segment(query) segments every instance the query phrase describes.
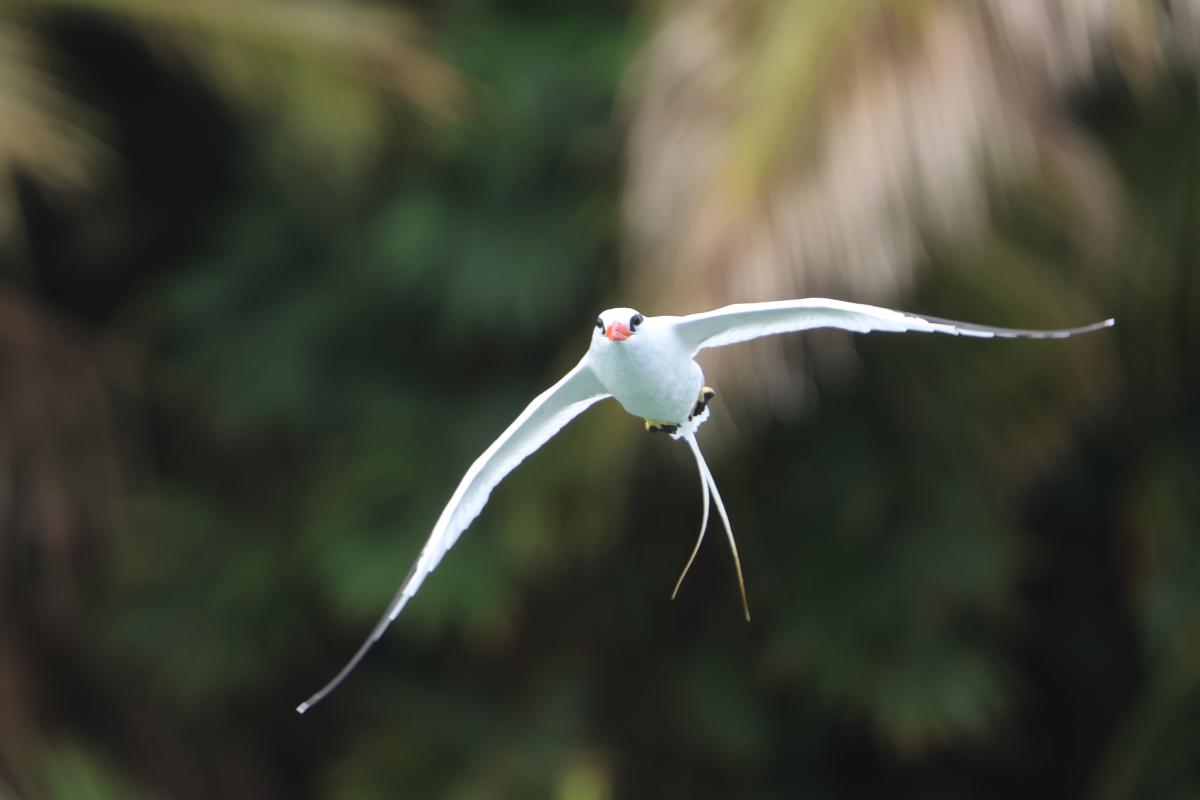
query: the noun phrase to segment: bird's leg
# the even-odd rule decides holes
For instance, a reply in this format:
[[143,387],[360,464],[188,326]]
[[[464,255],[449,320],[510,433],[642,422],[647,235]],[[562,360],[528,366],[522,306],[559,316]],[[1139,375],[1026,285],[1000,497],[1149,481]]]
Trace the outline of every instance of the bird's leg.
[[646,419],[644,422],[646,431],[650,433],[659,433],[674,434],[679,430],[679,425],[675,423],[671,423]]
[[715,390],[708,386],[703,386],[698,399],[689,418],[690,419],[700,415],[704,412],[711,400],[715,398],[716,394]]

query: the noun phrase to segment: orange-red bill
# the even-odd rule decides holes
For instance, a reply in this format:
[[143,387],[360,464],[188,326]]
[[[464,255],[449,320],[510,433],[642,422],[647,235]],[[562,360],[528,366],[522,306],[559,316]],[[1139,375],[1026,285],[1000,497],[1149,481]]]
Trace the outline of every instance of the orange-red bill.
[[607,327],[604,334],[610,341],[622,341],[629,338],[631,334],[630,329],[622,323],[618,322],[614,322]]

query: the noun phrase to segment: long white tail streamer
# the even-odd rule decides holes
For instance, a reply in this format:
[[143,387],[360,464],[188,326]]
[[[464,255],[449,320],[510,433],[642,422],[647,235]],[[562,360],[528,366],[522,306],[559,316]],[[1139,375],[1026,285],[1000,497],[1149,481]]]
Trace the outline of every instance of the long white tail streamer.
[[[714,501],[725,528],[733,557],[739,586],[745,619],[750,621],[750,615],[740,560],[730,522],[719,491],[703,457],[693,431],[685,431],[682,437],[687,441],[696,459],[702,479],[710,489]],[[700,535],[703,536],[703,528]]]
[[[707,528],[711,503],[709,485],[705,472],[699,457],[699,452],[694,447],[697,457],[697,464],[701,483],[703,508],[702,519],[698,536],[693,549],[675,585],[671,595],[672,600],[674,600],[699,550]],[[694,443],[694,435],[688,439]]]

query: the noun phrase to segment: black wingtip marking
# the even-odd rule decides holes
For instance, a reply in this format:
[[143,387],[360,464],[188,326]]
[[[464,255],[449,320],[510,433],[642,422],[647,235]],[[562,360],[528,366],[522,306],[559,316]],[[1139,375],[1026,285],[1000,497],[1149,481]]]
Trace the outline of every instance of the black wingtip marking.
[[988,326],[923,315],[911,315],[925,321],[954,327],[964,331],[973,331],[1003,338],[1032,338],[1036,339],[1055,338],[1068,338],[1074,336],[1093,332],[1115,326],[1115,319],[1111,318],[1084,326],[1058,329],[1020,329]]
[[357,666],[369,650],[382,636],[384,632],[394,619],[393,610],[404,598],[404,593],[411,582],[424,555],[423,550],[408,573],[385,613],[366,640],[342,669],[322,688],[296,707],[296,713],[303,715],[339,686]]

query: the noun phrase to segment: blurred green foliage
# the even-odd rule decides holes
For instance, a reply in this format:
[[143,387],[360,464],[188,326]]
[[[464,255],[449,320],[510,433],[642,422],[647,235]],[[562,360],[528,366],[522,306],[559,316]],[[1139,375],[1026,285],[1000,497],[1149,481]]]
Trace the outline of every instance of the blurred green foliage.
[[[490,505],[350,681],[303,719],[291,709],[344,663],[386,605],[463,470],[535,393],[559,377],[585,347],[596,310],[622,302],[670,314],[669,298],[624,298],[619,249],[623,125],[618,99],[647,22],[629,5],[464,0],[410,9],[429,26],[423,62],[464,86],[454,122],[401,92],[348,111],[324,61],[288,49],[325,87],[304,111],[230,101],[262,82],[230,80],[231,65],[263,65],[252,45],[226,63],[210,50],[205,25],[180,52],[205,54],[198,71],[162,59],[153,17],[132,28],[124,16],[154,3],[92,1],[35,20],[39,37],[59,46],[62,83],[103,116],[119,165],[102,193],[62,207],[32,173],[17,180],[27,228],[0,278],[107,377],[112,403],[97,412],[125,477],[115,512],[66,491],[61,506],[82,534],[57,540],[6,493],[0,500],[0,798],[198,797],[834,797],[1185,796],[1199,791],[1200,511],[1200,281],[1200,110],[1194,81],[1178,75],[1137,96],[1116,76],[1079,100],[1072,113],[1097,137],[1127,197],[1128,221],[1110,265],[1090,265],[1062,234],[1048,178],[998,191],[994,229],[966,242],[931,243],[926,278],[902,305],[946,316],[1030,327],[1058,317],[1081,323],[1098,303],[1120,321],[1114,334],[1064,343],[995,343],[912,337],[863,338],[854,374],[818,376],[819,401],[795,419],[738,427],[738,409],[720,409],[711,460],[739,534],[755,622],[742,623],[728,554],[710,540],[676,602],[667,599],[699,518],[699,491],[686,453],[607,403],[573,424],[497,489]],[[0,326],[0,380],[20,398],[21,337]],[[334,152],[313,126],[347,141]],[[54,462],[67,475],[85,461]]]

